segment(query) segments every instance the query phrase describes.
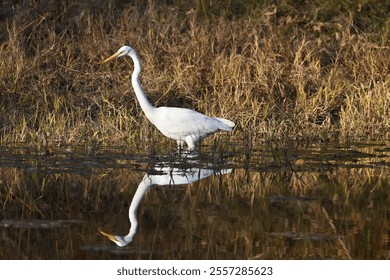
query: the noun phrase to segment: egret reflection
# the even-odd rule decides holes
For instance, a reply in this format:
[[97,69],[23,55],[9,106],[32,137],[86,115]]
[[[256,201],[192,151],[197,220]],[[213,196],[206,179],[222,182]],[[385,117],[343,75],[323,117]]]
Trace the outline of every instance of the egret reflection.
[[137,231],[138,225],[137,210],[146,192],[152,185],[171,186],[183,185],[192,183],[213,175],[220,176],[231,172],[232,168],[219,168],[212,164],[206,164],[201,167],[197,161],[187,162],[160,162],[153,167],[150,171],[146,173],[139,184],[131,202],[128,213],[130,224],[130,228],[128,234],[123,236],[110,234],[99,230],[101,234],[102,234],[117,245],[123,247],[132,242]]

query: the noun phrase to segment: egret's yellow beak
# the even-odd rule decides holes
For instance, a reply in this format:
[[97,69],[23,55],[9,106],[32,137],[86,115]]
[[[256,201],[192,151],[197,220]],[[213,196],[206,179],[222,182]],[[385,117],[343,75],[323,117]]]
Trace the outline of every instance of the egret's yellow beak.
[[108,58],[103,61],[103,63],[105,63],[112,60],[117,57],[122,53],[118,51],[119,52],[117,52]]
[[113,242],[116,242],[115,236],[111,234],[106,233],[102,231],[99,229],[99,232],[103,235],[107,237],[107,238]]

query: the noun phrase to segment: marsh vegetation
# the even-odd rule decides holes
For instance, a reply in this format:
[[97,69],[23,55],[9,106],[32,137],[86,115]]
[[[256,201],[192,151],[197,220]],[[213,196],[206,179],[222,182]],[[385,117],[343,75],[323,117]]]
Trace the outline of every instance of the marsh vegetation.
[[126,43],[138,51],[144,69],[141,79],[144,89],[155,106],[176,106],[192,108],[208,115],[224,116],[237,124],[232,140],[246,142],[278,139],[317,140],[387,139],[389,132],[390,99],[389,82],[389,8],[384,1],[312,1],[284,1],[231,1],[230,7],[217,0],[220,6],[204,1],[189,3],[178,1],[168,4],[152,1],[54,1],[6,2],[1,8],[0,53],[2,58],[0,70],[1,141],[51,145],[107,145],[116,143],[153,148],[155,141],[165,141],[148,123],[136,102],[130,83],[132,67],[130,60],[108,65],[101,65],[103,59]]
[[[243,0],[221,1],[113,1],[2,1],[0,12],[0,259],[301,259],[386,259],[390,257],[389,205],[390,59],[390,8],[385,1],[259,1]],[[143,65],[141,82],[148,97],[155,106],[174,106],[190,108],[212,116],[219,116],[235,121],[234,132],[214,135],[203,142],[198,157],[181,163],[182,168],[207,168],[211,163],[216,174],[184,186],[152,186],[146,194],[138,210],[139,227],[133,243],[124,248],[117,248],[99,233],[99,229],[117,234],[127,233],[129,227],[128,208],[139,183],[160,162],[175,163],[177,154],[171,152],[177,144],[162,136],[146,119],[135,98],[130,80],[133,64],[126,58],[104,66],[101,61],[125,44],[131,45],[138,53]],[[220,169],[232,170],[222,176]]]

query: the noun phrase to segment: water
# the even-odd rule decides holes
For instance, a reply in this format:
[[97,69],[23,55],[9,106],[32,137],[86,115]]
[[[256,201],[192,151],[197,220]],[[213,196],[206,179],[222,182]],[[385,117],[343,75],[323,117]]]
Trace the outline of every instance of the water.
[[[248,148],[232,145],[214,150],[205,146],[200,154],[180,156],[170,151],[154,155],[141,155],[122,147],[113,147],[93,152],[56,150],[42,151],[24,147],[6,146],[0,147],[0,259],[390,259],[390,195],[390,146],[385,143],[349,143],[340,145],[260,145]],[[127,236],[126,242],[121,239],[116,246],[114,235]],[[132,228],[129,219],[129,206],[132,214]]]

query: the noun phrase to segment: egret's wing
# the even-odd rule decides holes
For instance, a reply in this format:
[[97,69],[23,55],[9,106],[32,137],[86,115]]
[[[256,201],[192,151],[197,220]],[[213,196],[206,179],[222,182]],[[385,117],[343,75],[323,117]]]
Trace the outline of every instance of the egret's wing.
[[202,138],[219,130],[232,130],[227,125],[216,118],[212,118],[200,113],[193,110],[188,109],[184,108],[166,107],[159,107],[156,115],[156,119],[151,120],[154,125],[165,135],[175,138],[185,137],[189,135],[195,136],[198,138]]

